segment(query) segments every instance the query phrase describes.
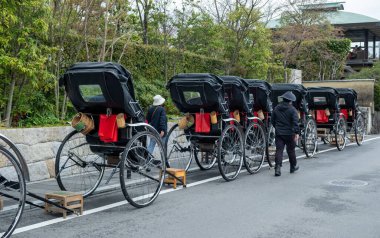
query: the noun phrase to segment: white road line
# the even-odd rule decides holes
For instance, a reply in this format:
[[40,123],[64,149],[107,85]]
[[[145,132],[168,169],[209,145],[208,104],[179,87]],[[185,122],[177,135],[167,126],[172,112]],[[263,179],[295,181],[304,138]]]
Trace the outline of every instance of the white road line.
[[[61,218],[57,218],[50,220],[23,227],[17,228],[13,234],[17,234],[35,229],[41,228],[46,226],[63,222],[76,218],[100,212],[117,207],[128,204],[128,201],[121,201],[115,203],[88,210],[84,212],[82,216],[72,215],[68,215],[66,219]],[[221,176],[214,177],[192,183],[187,185],[187,187],[192,187],[200,185],[206,183],[221,179],[223,177]],[[182,190],[182,187],[178,187],[177,189],[172,189],[174,188],[164,190],[160,192],[160,195],[163,194]],[[335,147],[324,150],[320,151],[317,154],[323,153],[338,149]],[[380,137],[376,137],[369,139],[365,140],[364,142],[380,139]],[[356,142],[353,142],[346,145],[349,146],[356,145]],[[304,158],[306,155],[297,156],[297,159]],[[247,171],[242,169],[241,173],[245,173]],[[262,167],[267,167],[270,165],[266,164]],[[288,162],[289,160],[287,159],[282,162]]]

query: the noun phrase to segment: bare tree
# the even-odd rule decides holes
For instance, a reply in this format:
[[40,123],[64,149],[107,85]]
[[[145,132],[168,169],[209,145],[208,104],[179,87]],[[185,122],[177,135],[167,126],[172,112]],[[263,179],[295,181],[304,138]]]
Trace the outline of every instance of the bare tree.
[[[284,10],[280,18],[281,28],[275,31],[274,38],[280,45],[279,51],[282,51],[282,58],[284,70],[284,76],[286,83],[288,80],[287,69],[290,63],[298,53],[301,45],[305,40],[318,39],[329,36],[331,32],[325,32],[321,31],[321,24],[326,23],[326,15],[322,11],[314,10],[318,5],[323,3],[323,1],[305,0],[284,0]],[[321,72],[321,77],[324,77],[322,70]],[[321,64],[321,69],[325,67]]]
[[153,0],[135,0],[135,2],[137,9],[141,27],[142,31],[142,35],[143,41],[144,44],[148,44],[149,40],[148,41],[148,37],[149,19],[151,11],[153,7]]

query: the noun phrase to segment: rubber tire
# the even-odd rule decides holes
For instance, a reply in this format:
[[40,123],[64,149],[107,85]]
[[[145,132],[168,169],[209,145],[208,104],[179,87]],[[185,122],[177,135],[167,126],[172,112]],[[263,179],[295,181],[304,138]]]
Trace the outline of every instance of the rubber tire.
[[[57,152],[56,158],[55,161],[55,173],[56,175],[59,174],[60,168],[59,166],[60,164],[60,155],[64,146],[70,139],[72,137],[79,133],[81,133],[75,130],[74,130],[67,135],[62,142]],[[105,168],[103,165],[101,168],[102,170],[95,185],[86,193],[83,194],[84,199],[85,198],[91,195],[97,188],[102,180],[104,174]],[[63,182],[62,181],[60,175],[59,175],[55,177],[57,178],[56,179],[59,187],[62,191],[66,191],[66,189]],[[105,164],[105,161],[103,157],[103,161]]]
[[[218,157],[217,155],[218,162],[218,166],[220,173],[225,180],[227,181],[231,181],[236,179],[236,178],[239,174],[243,164],[244,152],[245,152],[244,147],[244,142],[242,134],[238,127],[234,125],[227,125],[222,132],[219,140],[218,141]],[[238,169],[236,170],[234,175],[232,177],[228,177],[227,174],[224,173],[222,162],[222,148],[223,138],[224,138],[226,134],[230,129],[233,129],[239,133],[240,140],[242,145],[241,148],[240,152],[242,153]]]
[[[365,124],[365,122],[363,116],[360,114],[358,114],[358,115],[355,122],[355,129],[354,127],[355,133],[355,140],[358,146],[361,146],[364,140],[366,127]],[[361,135],[362,137],[361,141],[359,140],[358,135],[357,120],[358,122],[359,118],[364,121],[362,122],[364,127],[363,130],[363,134]]]
[[16,228],[20,220],[24,210],[26,199],[26,185],[24,175],[20,164],[14,155],[8,150],[2,147],[0,147],[0,153],[11,162],[15,169],[18,177],[19,183],[20,200],[19,203],[15,217],[12,222],[12,223],[4,233],[2,237],[10,237]]
[[131,138],[127,144],[124,152],[122,153],[125,155],[125,153],[128,154],[128,152],[133,144],[139,137],[144,136],[149,134],[157,139],[156,142],[156,146],[159,146],[162,150],[162,164],[163,166],[161,179],[159,185],[156,190],[149,202],[144,204],[140,204],[135,202],[130,196],[127,190],[124,177],[126,177],[129,175],[125,174],[125,163],[128,156],[123,156],[122,155],[120,166],[120,183],[123,194],[127,201],[133,206],[137,208],[142,208],[148,206],[154,202],[154,201],[158,196],[162,188],[162,186],[164,182],[164,175],[166,172],[165,150],[163,144],[159,135],[150,131],[144,131],[136,134]]
[[272,132],[273,130],[274,136],[275,138],[275,130],[272,124],[269,124],[268,128],[267,129],[267,135],[266,133],[267,138],[266,153],[267,162],[270,167],[274,167],[274,160],[273,163],[270,159],[269,149],[270,139],[271,141],[270,135]]
[[[346,142],[346,133],[347,129],[345,119],[342,117],[338,119],[335,130],[335,138],[336,146],[339,151],[341,151],[345,148]],[[338,142],[338,136],[339,138],[338,132],[341,126],[343,126],[344,132],[343,139],[343,143],[341,146]]]
[[213,156],[213,153],[209,152],[203,152],[208,156],[212,156],[212,160],[213,159],[211,163],[210,163],[208,167],[205,167],[200,161],[201,158],[198,158],[198,152],[199,152],[197,148],[195,148],[194,151],[194,158],[197,164],[201,171],[202,170],[209,170],[213,168],[217,160],[217,156]]
[[266,157],[267,146],[266,137],[263,126],[259,123],[253,122],[248,127],[246,131],[244,143],[245,143],[244,149],[245,148],[247,139],[249,135],[248,136],[248,131],[249,133],[251,127],[257,126],[259,129],[263,138],[262,138],[265,143],[264,147],[265,145],[264,153],[262,157],[261,161],[257,169],[252,169],[250,168],[247,160],[245,155],[243,160],[245,167],[250,174],[254,174],[258,172],[261,168],[263,164]]
[[306,134],[308,126],[309,128],[310,123],[313,123],[315,128],[315,130],[317,127],[317,126],[314,120],[315,119],[310,118],[306,120],[306,125],[304,131],[305,134],[303,136],[303,149],[305,154],[307,158],[310,158],[314,156],[317,150],[318,145],[318,141],[317,130],[316,130],[315,131],[315,141],[314,148],[311,154],[307,151],[306,144],[308,136]]
[[[168,144],[170,136],[177,127],[178,129],[178,125],[176,122],[170,129],[165,140],[164,147],[165,145],[165,150],[166,156],[165,154],[166,162],[166,167],[169,168],[170,168],[169,159],[169,154],[170,152],[168,150]],[[194,152],[192,151],[190,151],[190,155],[191,157],[188,162],[185,168],[181,168],[179,169],[183,169],[187,172],[191,164],[193,156],[194,156]],[[194,150],[193,148],[192,150]]]

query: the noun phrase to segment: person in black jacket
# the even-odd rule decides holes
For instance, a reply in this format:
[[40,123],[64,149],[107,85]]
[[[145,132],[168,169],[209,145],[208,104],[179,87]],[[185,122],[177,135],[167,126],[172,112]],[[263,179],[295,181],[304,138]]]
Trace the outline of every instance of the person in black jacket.
[[[160,136],[162,141],[164,141],[167,134],[167,119],[166,112],[163,106],[165,100],[161,95],[157,95],[153,97],[153,106],[151,106],[148,110],[148,112],[146,118],[149,124],[156,129]],[[150,153],[153,153],[156,142],[153,140],[151,140],[147,148]]]
[[299,169],[297,163],[295,151],[296,143],[299,137],[298,112],[292,104],[296,99],[295,95],[290,91],[289,91],[280,96],[284,100],[276,106],[272,114],[271,120],[273,125],[275,128],[275,142],[276,146],[275,163],[275,176],[281,176],[281,171],[283,156],[283,152],[286,144],[286,150],[289,158],[290,166],[290,173],[293,173]]

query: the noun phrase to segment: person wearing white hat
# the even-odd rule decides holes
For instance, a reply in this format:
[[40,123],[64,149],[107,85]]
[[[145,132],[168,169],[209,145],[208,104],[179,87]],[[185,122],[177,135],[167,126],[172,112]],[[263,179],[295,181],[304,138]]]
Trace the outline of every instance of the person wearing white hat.
[[299,169],[297,165],[297,161],[295,152],[296,142],[298,139],[299,135],[298,114],[296,109],[292,104],[292,102],[296,101],[296,96],[290,91],[289,91],[280,96],[284,100],[277,105],[273,111],[271,119],[272,124],[275,128],[275,142],[276,146],[275,163],[275,176],[281,176],[281,170],[283,157],[283,153],[285,146],[289,158],[290,168],[290,173],[293,173]]
[[[155,128],[160,135],[160,136],[163,142],[164,141],[167,134],[167,118],[165,109],[163,106],[164,102],[165,104],[165,100],[161,95],[157,95],[153,97],[153,104],[148,110],[148,112],[146,118],[149,124]],[[147,150],[151,153],[153,153],[155,145],[156,145],[155,141],[152,140],[149,144]]]

